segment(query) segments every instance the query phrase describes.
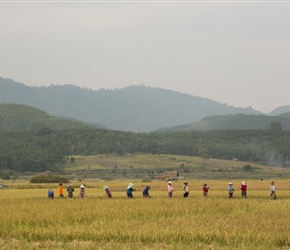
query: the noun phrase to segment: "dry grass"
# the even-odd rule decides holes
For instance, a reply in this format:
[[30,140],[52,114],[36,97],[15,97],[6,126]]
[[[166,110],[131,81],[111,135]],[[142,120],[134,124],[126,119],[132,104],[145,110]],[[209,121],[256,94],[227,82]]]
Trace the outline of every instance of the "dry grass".
[[[266,179],[283,177],[284,178],[290,178],[290,171],[286,168],[266,166],[253,163],[237,161],[214,159],[208,159],[205,166],[203,159],[199,157],[171,155],[136,154],[135,154],[128,154],[123,156],[117,155],[111,155],[81,156],[74,156],[75,160],[75,164],[73,165],[68,162],[63,170],[63,174],[69,179],[105,179],[110,180],[118,178],[127,178],[144,179],[153,178],[157,175],[162,175],[167,170],[178,170],[181,176],[185,176],[190,179],[235,179],[239,178],[252,179],[260,179],[261,176]],[[252,167],[252,171],[246,173],[243,169],[245,165],[249,165]]]

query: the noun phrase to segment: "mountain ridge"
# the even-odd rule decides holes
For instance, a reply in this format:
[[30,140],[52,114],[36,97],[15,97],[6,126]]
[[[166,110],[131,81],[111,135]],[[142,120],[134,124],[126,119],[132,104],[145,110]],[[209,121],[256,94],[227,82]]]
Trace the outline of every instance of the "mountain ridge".
[[17,103],[27,105],[42,110],[52,116],[67,117],[87,123],[92,124],[101,124],[108,129],[124,131],[141,132],[147,132],[154,131],[161,128],[176,126],[197,122],[208,116],[234,114],[240,113],[249,114],[263,114],[251,108],[244,108],[234,107],[211,100],[207,98],[199,97],[170,90],[134,85],[120,89],[109,90],[103,89],[97,90],[93,90],[72,85],[53,85],[46,87],[29,87],[22,83],[18,83],[10,79],[5,79],[0,77],[0,103]]

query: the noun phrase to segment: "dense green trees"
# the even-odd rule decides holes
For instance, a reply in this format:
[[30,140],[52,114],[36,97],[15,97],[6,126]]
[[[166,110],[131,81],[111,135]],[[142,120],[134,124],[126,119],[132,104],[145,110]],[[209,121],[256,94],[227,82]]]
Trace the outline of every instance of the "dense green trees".
[[8,169],[19,172],[25,172],[29,171],[38,172],[48,170],[57,171],[62,165],[66,156],[73,155],[118,154],[123,154],[136,152],[187,155],[196,156],[201,156],[201,149],[207,149],[207,157],[225,159],[230,159],[235,158],[245,161],[266,163],[271,165],[284,166],[289,165],[290,157],[290,131],[280,131],[278,134],[275,129],[261,130],[224,130],[189,132],[153,133],[140,133],[113,131],[92,128],[88,129],[48,130],[42,128],[40,133],[35,133],[35,130],[29,131],[18,131],[0,130],[0,169]]
[[[82,155],[111,154],[115,153],[121,155],[129,153],[175,154],[180,155],[200,156],[205,160],[210,157],[224,159],[238,158],[240,160],[258,162],[281,166],[290,166],[290,131],[282,129],[281,122],[272,120],[267,129],[247,129],[242,130],[224,129],[205,131],[162,132],[138,133],[98,129],[73,120],[68,120],[50,116],[40,110],[23,105],[15,104],[0,104],[0,164],[1,176],[7,178],[17,172],[39,172],[47,170],[56,171],[60,169],[64,162],[65,156]],[[240,116],[230,116],[235,119]],[[264,118],[263,115],[255,118]]]

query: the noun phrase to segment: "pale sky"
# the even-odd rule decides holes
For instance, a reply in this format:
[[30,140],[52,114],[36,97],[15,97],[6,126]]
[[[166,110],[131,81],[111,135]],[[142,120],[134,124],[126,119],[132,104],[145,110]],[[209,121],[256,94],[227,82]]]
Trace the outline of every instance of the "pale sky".
[[103,88],[108,89],[121,88],[132,85],[142,85],[172,90],[206,98],[237,107],[251,107],[259,111],[267,113],[280,106],[290,105],[290,1],[144,1],[22,1],[0,1],[0,76],[11,79],[29,86],[42,86],[71,84],[96,90]]

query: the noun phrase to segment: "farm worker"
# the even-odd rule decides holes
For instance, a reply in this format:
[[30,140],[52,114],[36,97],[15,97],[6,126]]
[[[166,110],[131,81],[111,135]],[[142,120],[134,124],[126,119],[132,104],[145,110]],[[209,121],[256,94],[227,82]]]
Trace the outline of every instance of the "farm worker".
[[73,198],[73,196],[74,188],[73,188],[71,183],[69,183],[67,188],[68,196],[69,198]]
[[58,192],[59,197],[63,198],[63,186],[62,188],[63,184],[61,183],[59,183]]
[[134,189],[133,188],[133,184],[130,182],[127,187],[127,197],[129,198],[133,198],[133,193]]
[[245,198],[246,198],[247,194],[247,186],[245,181],[244,180],[241,184],[241,188],[240,186],[242,197]]
[[174,190],[174,189],[172,185],[171,181],[169,181],[168,184],[167,188],[168,190],[168,197],[171,198],[172,198],[172,194]]
[[49,189],[48,192],[48,198],[53,199],[54,197],[54,191],[51,189]]
[[108,198],[112,198],[112,192],[108,186],[104,186],[104,189],[108,197]]
[[272,180],[270,187],[270,197],[275,200],[276,198],[276,193],[275,195],[276,192],[274,183]]
[[85,194],[85,188],[83,184],[80,186],[80,191],[79,196],[82,200],[83,199]]
[[150,187],[148,184],[143,191],[143,198],[148,198],[149,197],[150,199],[149,192]]
[[183,193],[184,198],[188,197],[189,193],[189,191],[188,182],[184,182],[183,185],[184,192]]
[[233,198],[233,196],[234,190],[233,185],[231,181],[228,185],[228,188],[229,198]]
[[210,187],[207,186],[207,184],[206,182],[203,186],[203,191],[204,197],[207,197],[208,196],[208,192],[210,188]]

